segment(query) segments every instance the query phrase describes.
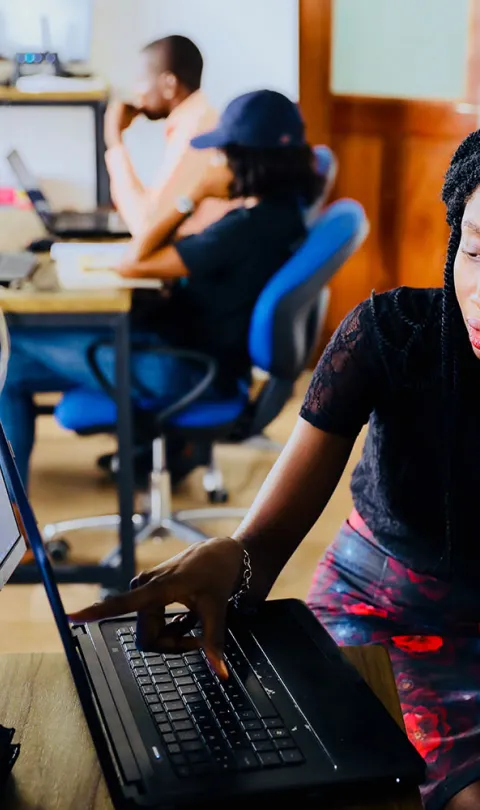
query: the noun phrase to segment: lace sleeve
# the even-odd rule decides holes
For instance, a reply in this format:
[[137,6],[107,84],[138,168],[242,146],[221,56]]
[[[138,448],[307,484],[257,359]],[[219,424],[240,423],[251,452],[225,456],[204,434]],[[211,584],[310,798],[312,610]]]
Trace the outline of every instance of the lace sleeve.
[[375,341],[371,303],[368,299],[356,307],[344,320],[331,339],[316,367],[300,413],[303,418],[317,428],[346,437],[356,437],[363,426],[368,420],[376,399],[382,367]]

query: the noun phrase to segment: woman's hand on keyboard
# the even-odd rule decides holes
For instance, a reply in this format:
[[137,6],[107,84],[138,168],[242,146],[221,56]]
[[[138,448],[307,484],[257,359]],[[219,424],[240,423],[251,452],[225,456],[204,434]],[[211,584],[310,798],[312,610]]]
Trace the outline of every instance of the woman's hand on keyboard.
[[[223,648],[228,601],[238,588],[243,572],[243,546],[232,538],[217,538],[189,547],[179,554],[156,567],[142,573],[132,582],[131,592],[110,598],[70,615],[73,622],[90,622],[137,612],[137,644],[143,651],[182,652],[203,647],[212,666],[221,678],[229,677],[223,658]],[[167,624],[165,613],[167,606],[178,602],[190,610]],[[198,623],[202,625],[202,636],[184,635]]]

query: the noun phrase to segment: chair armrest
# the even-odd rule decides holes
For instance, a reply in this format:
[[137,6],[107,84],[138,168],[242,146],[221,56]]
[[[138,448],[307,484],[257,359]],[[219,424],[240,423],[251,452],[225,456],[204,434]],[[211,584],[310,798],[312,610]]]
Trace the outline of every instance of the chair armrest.
[[[199,352],[188,350],[156,346],[150,344],[132,343],[132,352],[141,351],[159,355],[165,355],[196,363],[204,369],[203,377],[188,391],[179,399],[155,414],[155,424],[159,426],[188,407],[202,396],[218,375],[218,365],[216,360],[210,356]],[[108,340],[101,340],[93,344],[87,351],[87,358],[93,373],[97,381],[106,394],[116,401],[117,397],[116,389],[106,377],[100,368],[97,357],[99,349],[104,346],[113,346],[113,342]],[[135,378],[132,371],[132,387],[139,391],[141,396],[156,398],[157,394]]]

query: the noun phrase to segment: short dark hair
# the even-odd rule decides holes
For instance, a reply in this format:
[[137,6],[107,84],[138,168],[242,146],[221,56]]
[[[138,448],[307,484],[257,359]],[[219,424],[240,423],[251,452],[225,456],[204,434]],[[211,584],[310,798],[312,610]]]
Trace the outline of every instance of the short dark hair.
[[319,197],[324,187],[324,179],[316,172],[314,155],[310,146],[269,148],[263,149],[230,145],[224,149],[230,168],[234,175],[231,191],[232,198],[253,196],[266,197],[295,197],[308,206]]
[[175,75],[179,82],[193,93],[200,88],[204,64],[202,54],[193,41],[186,37],[179,35],[172,35],[154,41],[144,47],[143,51],[154,57],[158,56],[160,65],[160,55],[165,57],[164,63],[168,70]]

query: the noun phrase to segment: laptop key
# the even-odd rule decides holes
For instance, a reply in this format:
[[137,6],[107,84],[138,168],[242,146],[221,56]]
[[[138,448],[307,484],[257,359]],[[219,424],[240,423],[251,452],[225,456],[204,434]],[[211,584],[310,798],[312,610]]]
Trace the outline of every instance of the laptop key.
[[131,642],[127,643],[124,644],[124,648],[125,652],[132,652],[137,651],[137,647],[136,647],[135,643]]
[[138,684],[141,686],[151,686],[152,684],[152,679],[148,676],[143,676],[138,678]]
[[152,667],[156,666],[161,667],[164,672],[168,672],[167,667],[166,667],[162,657],[157,655],[155,657],[151,658],[146,661],[148,668],[151,670]]
[[137,651],[135,652],[128,652],[127,656],[130,662],[137,660],[143,661],[142,660],[141,654]]
[[183,686],[179,687],[178,691],[183,695],[189,695],[198,693],[198,688],[194,685],[185,685],[187,686]]
[[186,667],[181,667],[179,668],[169,668],[171,674],[175,679],[180,678],[185,676],[189,676],[189,669]]
[[172,743],[167,746],[167,749],[170,755],[177,755],[177,756],[181,754],[181,749],[178,743]]
[[164,722],[158,724],[158,727],[161,734],[168,734],[172,732],[172,729],[169,723],[165,720]]
[[280,756],[282,760],[285,764],[299,764],[304,762],[304,758],[301,752],[297,749],[288,749],[280,752]]
[[159,695],[153,694],[151,695],[147,695],[146,694],[145,699],[147,703],[154,712],[155,710],[155,703],[158,707],[160,711],[161,705],[158,696]]
[[198,740],[199,738],[198,732],[194,729],[182,731],[177,734],[178,739],[181,743],[185,743]]
[[183,703],[179,700],[168,700],[168,699],[164,702],[164,706],[167,711],[170,712],[183,709]]
[[133,659],[135,660],[130,661],[130,665],[133,670],[141,669],[139,668],[145,669],[143,659],[139,656],[140,657]]
[[143,677],[148,675],[147,671],[145,667],[134,668],[134,674],[135,674],[137,678]]
[[273,741],[275,749],[280,751],[290,749],[296,747],[295,742],[290,738],[285,738],[283,739],[279,739]]
[[181,766],[176,768],[177,775],[182,778],[186,778],[190,776],[191,776],[191,771],[189,767],[185,766]]
[[259,762],[254,752],[245,748],[244,750],[234,752],[234,760],[236,765],[239,770],[250,770],[255,769],[259,767]]
[[266,752],[259,755],[260,762],[263,767],[270,767],[277,766],[281,764],[280,758],[278,754],[274,752],[270,753]]
[[165,666],[161,665],[151,665],[150,663],[149,668],[150,674],[153,676],[163,676],[165,675],[169,677],[169,681],[170,680],[172,679],[168,676],[168,670]]
[[[151,680],[155,683],[172,683],[172,680],[170,676],[167,671],[165,674],[152,672],[152,676]],[[155,667],[155,669],[160,669],[160,667]]]
[[207,753],[203,750],[201,750],[192,752],[188,755],[188,759],[189,763],[194,764],[202,763],[208,761],[208,757]]
[[264,726],[270,729],[277,728],[282,728],[283,726],[283,722],[281,718],[279,717],[271,717],[273,718],[268,718],[264,720]]
[[118,628],[116,632],[118,636],[126,635],[130,634],[130,628],[128,627],[120,627],[122,628]]
[[259,730],[263,729],[263,727],[259,720],[249,720],[248,721],[244,721],[242,724],[243,729],[247,731]]
[[172,763],[174,766],[178,766],[185,765],[186,763],[186,759],[184,755],[182,754],[172,754],[171,757]]
[[[183,676],[179,677],[175,676],[175,681],[178,687],[179,686],[184,686],[189,685],[194,683],[194,682],[193,678],[187,675],[188,676]],[[173,675],[173,670],[172,673]]]
[[195,674],[206,672],[207,668],[205,664],[201,663],[191,663],[193,664],[189,664],[189,668],[192,673],[197,673]]
[[155,684],[157,690],[162,696],[176,691],[174,684],[172,682],[168,683]]
[[181,732],[193,730],[193,723],[189,720],[181,720],[179,721],[174,721],[173,724],[174,730],[177,732]]
[[274,739],[276,739],[285,738],[289,736],[288,730],[283,727],[284,728],[278,728],[270,729],[269,732],[270,736]]
[[268,740],[268,736],[265,730],[255,730],[247,733],[248,738],[253,742],[257,741],[261,741]]
[[189,754],[194,752],[203,751],[205,750],[203,745],[200,740],[187,741],[182,745],[182,749],[185,753]]
[[183,699],[188,706],[193,710],[193,706],[197,705],[204,706],[205,704],[203,696],[199,692],[183,695]]
[[183,709],[181,710],[174,711],[170,713],[170,718],[172,721],[189,720],[190,720],[190,716],[187,710]]
[[258,716],[254,711],[250,710],[245,710],[238,712],[238,715],[242,721],[245,720],[253,720],[258,718]]
[[254,743],[254,748],[257,753],[270,752],[275,750],[273,743],[267,740],[268,741],[261,741]]
[[152,694],[156,695],[156,691],[153,685],[149,684],[151,685],[142,686],[141,688],[142,692],[145,696],[148,695],[152,695]]
[[176,739],[174,734],[170,733],[167,733],[163,736],[163,740],[165,744],[172,744],[176,743]]

